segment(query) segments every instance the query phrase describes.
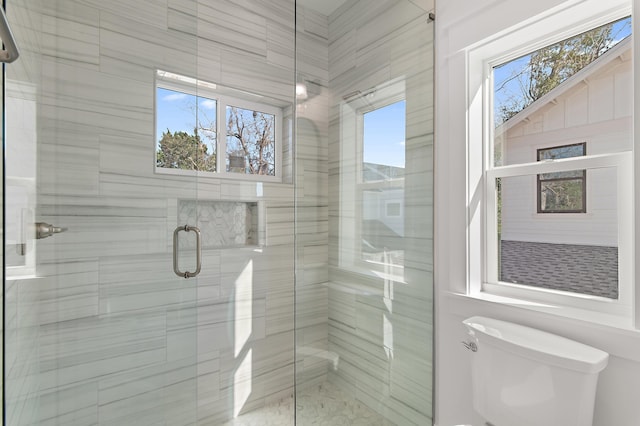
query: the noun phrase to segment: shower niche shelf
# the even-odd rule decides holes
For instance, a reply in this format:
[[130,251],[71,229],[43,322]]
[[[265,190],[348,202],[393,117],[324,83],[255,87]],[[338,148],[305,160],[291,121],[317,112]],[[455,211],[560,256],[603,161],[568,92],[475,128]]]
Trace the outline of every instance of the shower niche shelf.
[[[202,249],[208,249],[233,248],[262,245],[264,238],[264,232],[261,223],[261,202],[180,199],[178,203],[177,226],[187,224],[199,227],[202,235]],[[195,247],[195,242],[191,242]]]

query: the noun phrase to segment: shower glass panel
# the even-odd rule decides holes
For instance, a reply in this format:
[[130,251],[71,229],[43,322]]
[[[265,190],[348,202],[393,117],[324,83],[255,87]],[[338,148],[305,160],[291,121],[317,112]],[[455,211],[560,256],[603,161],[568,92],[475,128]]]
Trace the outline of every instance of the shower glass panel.
[[[5,200],[4,365],[6,425],[227,425],[272,403],[287,405],[289,412],[262,415],[279,417],[280,424],[293,424],[294,354],[294,219],[293,150],[295,1],[109,0],[6,0],[8,17],[23,55],[5,68]],[[255,173],[227,173],[226,140],[235,141],[251,169],[254,157],[268,165],[255,167]],[[269,138],[257,139],[259,113],[243,116],[231,125],[225,117],[225,104],[271,114]],[[36,239],[36,223],[43,229],[61,231]],[[183,274],[201,269],[197,276],[185,279]],[[201,267],[196,263],[201,246]]]
[[433,100],[433,1],[383,1],[347,0],[343,2],[298,1],[297,15],[297,174],[300,180],[297,186],[296,341],[296,419],[298,425],[318,424],[417,425],[432,424],[432,334],[433,302],[432,262]]

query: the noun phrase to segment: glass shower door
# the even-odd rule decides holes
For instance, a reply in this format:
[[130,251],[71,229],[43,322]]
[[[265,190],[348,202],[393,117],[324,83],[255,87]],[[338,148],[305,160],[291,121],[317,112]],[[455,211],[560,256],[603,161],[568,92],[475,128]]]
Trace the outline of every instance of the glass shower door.
[[[194,35],[172,34],[165,24],[172,11],[144,2],[108,2],[8,0],[8,17],[22,53],[19,60],[5,67],[4,97],[6,229],[5,310],[5,401],[7,425],[57,424],[63,425],[106,424],[194,424],[198,421],[197,396],[204,374],[199,375],[209,359],[197,349],[197,298],[200,278],[184,278],[173,273],[174,229],[186,225],[197,226],[178,215],[178,200],[199,198],[197,174],[166,177],[155,173],[155,71],[161,63],[191,75],[197,74],[197,39]],[[196,271],[195,232],[179,232],[177,270]],[[183,25],[196,25],[195,17],[181,16]]]
[[[298,9],[297,47],[298,91],[297,143],[303,179],[298,189],[298,232],[317,231],[300,242],[298,249],[296,306],[297,360],[296,382],[297,424],[386,425],[432,425],[433,251],[433,25],[431,1],[369,1],[347,0],[330,7],[327,1],[307,0]],[[322,223],[322,216],[311,214],[310,205],[326,212],[327,220]],[[327,191],[307,191],[315,185]]]
[[[8,17],[23,55],[5,69],[6,242],[5,295],[5,400],[7,425],[226,425],[243,418],[275,419],[276,424],[293,424],[294,350],[294,216],[293,117],[295,2],[291,0],[233,2],[178,0],[159,1],[99,0],[7,0]],[[35,233],[38,222],[44,231],[39,239]]]

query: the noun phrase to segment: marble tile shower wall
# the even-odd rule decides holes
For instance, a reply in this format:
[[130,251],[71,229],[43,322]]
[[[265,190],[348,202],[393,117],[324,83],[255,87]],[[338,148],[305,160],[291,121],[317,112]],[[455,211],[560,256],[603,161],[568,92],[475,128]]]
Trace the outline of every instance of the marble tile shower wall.
[[[330,122],[329,143],[329,280],[329,350],[339,356],[339,368],[328,377],[390,421],[400,425],[431,425],[432,407],[432,275],[433,267],[432,238],[433,218],[433,24],[428,22],[429,2],[349,0],[329,17]],[[339,192],[342,172],[352,173],[354,164],[346,164],[341,159],[342,143],[350,143],[341,137],[341,107],[345,96],[356,91],[367,93],[371,89],[395,80],[404,80],[406,96],[405,191],[404,281],[400,282],[374,281],[352,270],[340,261],[340,203],[345,194]]]
[[[219,424],[240,410],[247,411],[292,393],[294,382],[294,220],[293,153],[290,142],[285,142],[284,184],[265,183],[259,195],[255,183],[207,178],[190,179],[153,173],[154,71],[159,68],[292,102],[294,75],[294,1],[237,0],[220,2],[199,0],[9,0],[7,6],[20,34],[36,33],[36,42],[23,44],[22,65],[9,72],[8,80],[32,80],[37,87],[38,181],[37,218],[70,229],[65,233],[37,242],[38,279],[20,281],[21,291],[33,299],[19,321],[7,323],[7,333],[34,332],[38,337],[6,349],[13,358],[27,360],[11,374],[10,425],[144,425]],[[178,221],[178,201],[197,199],[264,203],[265,246],[204,250],[203,271],[196,281],[173,276],[171,238]],[[301,205],[298,227],[301,242],[299,269],[313,288],[326,280],[327,201],[326,142],[326,131],[306,135],[298,150],[302,166],[296,171]],[[298,318],[306,322],[305,343],[326,346],[326,296],[313,289],[304,299],[310,315]],[[325,45],[318,54],[306,52],[298,61],[318,82],[322,92],[328,80]],[[312,28],[323,28],[310,17],[304,44],[315,50],[318,36]],[[308,361],[314,377],[320,377],[327,368]],[[311,107],[326,110],[326,99]],[[325,124],[327,115],[313,111]],[[313,300],[316,296],[322,300],[316,309]]]
[[301,390],[326,381],[329,361],[326,356],[328,348],[328,225],[328,107],[329,97],[328,84],[329,80],[328,57],[328,20],[326,16],[298,5],[296,42],[297,82],[307,87],[307,98],[298,100],[297,108],[296,151],[297,195],[296,248],[298,261],[296,265],[296,329],[297,353],[296,384]]

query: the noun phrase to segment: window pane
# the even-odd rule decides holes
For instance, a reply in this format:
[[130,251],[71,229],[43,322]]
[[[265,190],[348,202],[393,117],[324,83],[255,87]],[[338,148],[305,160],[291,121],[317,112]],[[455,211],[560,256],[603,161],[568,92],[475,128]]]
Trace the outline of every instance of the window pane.
[[156,166],[160,168],[169,168],[187,170],[209,171],[216,172],[216,116],[217,102],[213,99],[205,98],[186,93],[158,87],[156,93],[156,135],[157,139]]
[[404,229],[405,221],[403,208],[405,195],[404,186],[405,164],[405,101],[403,100],[363,114],[362,178],[363,182],[362,201],[362,219],[361,234],[363,260],[383,264],[389,267],[404,265]]
[[584,170],[576,170],[572,171],[560,172],[544,173],[539,175],[540,180],[552,180],[559,179],[582,178],[584,175]]
[[[498,258],[497,264],[499,280],[503,282],[603,297],[618,299],[618,234],[616,169],[612,168],[588,170],[593,195],[589,215],[576,220],[575,216],[559,215],[548,215],[542,220],[539,215],[535,215],[534,196],[536,175],[502,178],[497,180],[498,218]],[[554,185],[560,182],[545,182],[545,184]],[[570,186],[574,181],[562,182]]]
[[[542,48],[493,68],[493,109],[495,136],[493,148],[494,166],[530,163],[539,160],[565,158],[585,155],[577,144],[539,151],[538,158],[534,157],[536,147],[548,145],[551,140],[566,141],[574,140],[579,135],[589,135],[589,154],[618,152],[631,149],[631,120],[633,108],[631,18],[627,17]],[[593,61],[598,61],[598,66],[588,67]],[[584,85],[583,81],[589,81],[589,85]]]
[[[538,213],[586,213],[586,172],[583,170],[575,170],[573,171],[546,173],[538,175]],[[580,143],[541,149],[537,150],[538,161],[547,161],[586,155],[586,143]]]
[[584,199],[584,195],[583,178],[576,180],[540,181],[540,207],[539,211],[544,212],[585,212]]
[[405,119],[405,100],[363,114],[363,182],[391,180],[403,177],[405,165]]
[[586,143],[579,143],[581,144],[576,144],[561,146],[538,150],[538,161],[554,159],[569,158],[573,157],[582,156],[586,154]]
[[275,151],[276,147],[275,136],[275,115],[237,107],[227,106],[226,110],[227,130],[227,145],[226,150],[227,154],[226,167],[228,172],[275,176]]

